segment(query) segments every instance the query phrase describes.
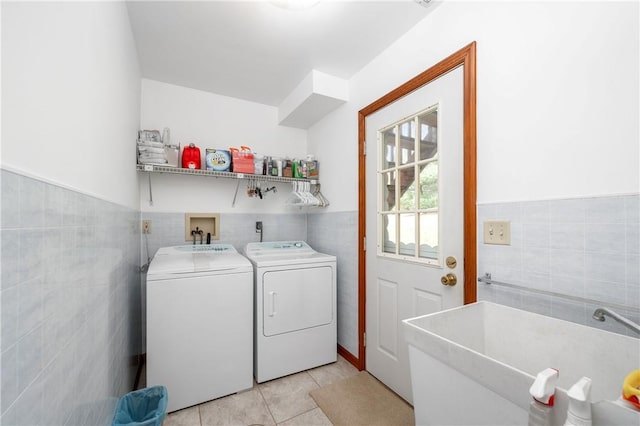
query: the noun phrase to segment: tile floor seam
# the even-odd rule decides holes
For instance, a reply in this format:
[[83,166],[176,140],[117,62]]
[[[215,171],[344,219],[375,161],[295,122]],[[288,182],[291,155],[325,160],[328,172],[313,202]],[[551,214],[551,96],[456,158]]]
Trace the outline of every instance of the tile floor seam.
[[[277,425],[276,426],[291,420],[302,415],[314,410],[318,408],[320,408],[310,395],[310,392],[307,392],[307,395],[312,399],[314,406],[314,407],[308,410],[301,413],[299,413],[289,418],[284,419],[280,422],[275,424]],[[322,388],[308,371],[304,371],[301,373],[304,373],[311,378],[311,379],[317,386],[316,390]],[[274,418],[274,423],[275,421],[275,416]]]
[[260,384],[256,384],[258,385],[256,386],[261,397],[269,414],[271,417],[274,425],[277,425],[275,418],[267,401],[262,392],[262,390]]
[[198,411],[198,416],[200,425],[198,426],[202,426],[202,416],[200,408],[200,405],[197,405]]
[[301,416],[317,409],[320,409],[320,407],[316,405],[315,407],[303,412],[298,414],[294,416],[284,420],[279,423],[276,423],[276,426],[282,425],[283,424],[291,420]]
[[314,376],[307,371],[307,373],[316,384],[319,387],[317,388],[321,388],[322,387],[318,381],[314,378]]
[[303,372],[306,373],[317,386],[318,388],[322,387],[315,379],[312,374],[309,373],[309,370]]

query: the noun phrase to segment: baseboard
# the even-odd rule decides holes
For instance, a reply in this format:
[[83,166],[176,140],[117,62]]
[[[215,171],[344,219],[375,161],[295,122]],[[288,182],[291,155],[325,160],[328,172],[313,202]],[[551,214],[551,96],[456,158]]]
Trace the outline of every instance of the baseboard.
[[339,355],[340,355],[346,360],[359,370],[362,370],[361,366],[360,368],[360,363],[357,357],[352,354],[347,350],[345,348],[338,344],[337,347],[337,351]]

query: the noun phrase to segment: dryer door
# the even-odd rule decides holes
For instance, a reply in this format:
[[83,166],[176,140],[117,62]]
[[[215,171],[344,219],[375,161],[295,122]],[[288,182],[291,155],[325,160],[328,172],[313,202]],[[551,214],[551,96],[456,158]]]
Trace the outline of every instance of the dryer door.
[[333,269],[330,265],[305,268],[274,271],[268,271],[263,274],[263,310],[263,336],[271,336],[324,325],[331,323],[333,319]]

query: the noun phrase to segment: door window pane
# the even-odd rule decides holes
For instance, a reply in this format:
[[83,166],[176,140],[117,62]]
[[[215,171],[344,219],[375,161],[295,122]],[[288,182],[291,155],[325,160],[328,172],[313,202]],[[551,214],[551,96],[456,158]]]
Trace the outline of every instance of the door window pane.
[[395,167],[397,163],[396,156],[397,155],[396,148],[396,126],[394,126],[382,132],[382,154],[383,162],[382,169],[384,170]]
[[438,212],[429,212],[427,213],[420,213],[420,238],[419,257],[430,259],[438,259],[438,237],[439,239],[438,230],[439,229],[438,222]]
[[400,133],[399,142],[400,154],[400,165],[406,165],[415,162],[415,120],[411,119],[399,125]]
[[397,171],[390,171],[392,172],[381,173],[382,182],[381,180],[382,194],[383,195],[382,202],[382,211],[395,211],[396,202],[395,198],[396,192],[396,179]]
[[415,256],[416,230],[415,226],[416,224],[416,216],[413,214],[400,214],[400,240],[399,255]]
[[396,214],[386,214],[382,216],[382,242],[383,240],[382,249],[383,252],[388,253],[395,254],[396,252],[397,237]]
[[420,153],[419,160],[427,160],[435,157],[437,153],[437,109],[434,109],[419,116],[418,119],[420,131]]
[[438,161],[434,161],[420,166],[420,196],[419,209],[434,209],[438,207],[438,190],[439,186],[438,177]]
[[416,210],[416,191],[415,170],[415,166],[405,167],[406,168],[399,169],[400,183],[399,188],[400,194],[400,210],[406,211],[407,210]]

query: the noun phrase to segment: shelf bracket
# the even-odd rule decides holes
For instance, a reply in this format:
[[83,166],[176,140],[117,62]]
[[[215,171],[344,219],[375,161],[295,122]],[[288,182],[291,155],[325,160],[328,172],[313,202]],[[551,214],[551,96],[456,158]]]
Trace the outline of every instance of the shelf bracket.
[[151,173],[148,173],[148,179],[149,197],[149,205],[152,206],[153,206],[152,186],[151,179]]
[[240,183],[240,179],[237,179],[237,183],[233,199],[232,204],[232,209],[235,205],[237,196],[239,188]]

